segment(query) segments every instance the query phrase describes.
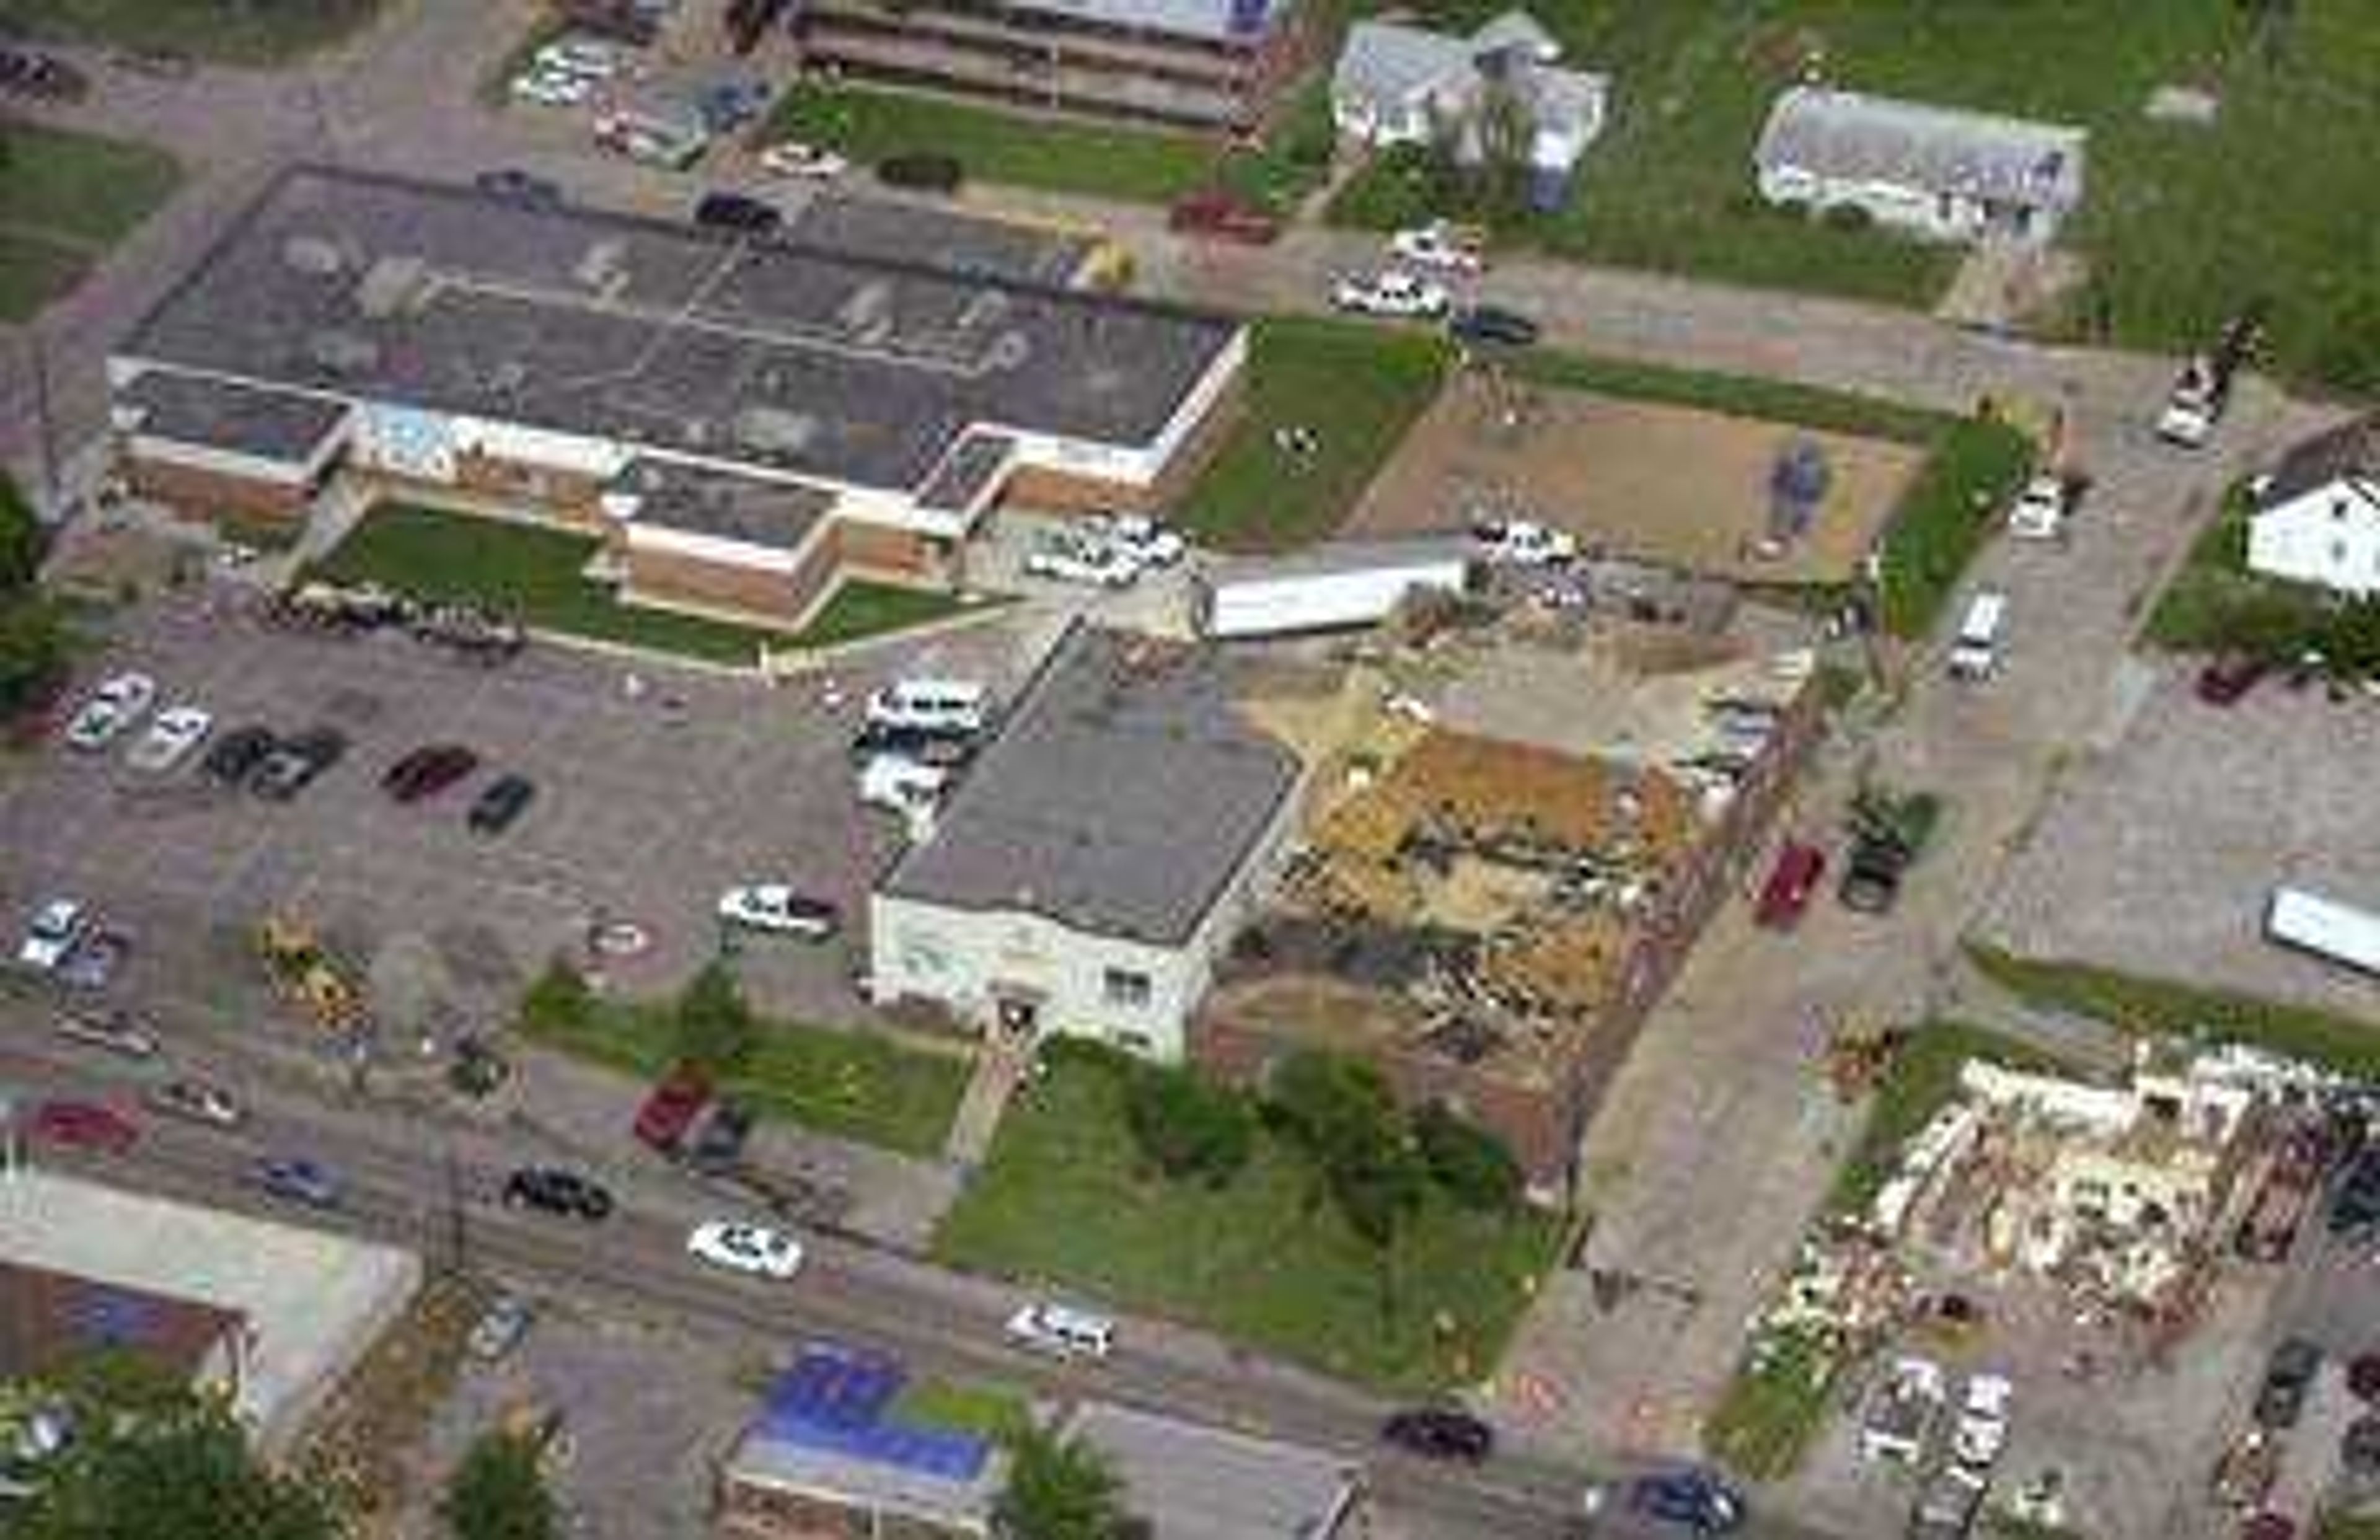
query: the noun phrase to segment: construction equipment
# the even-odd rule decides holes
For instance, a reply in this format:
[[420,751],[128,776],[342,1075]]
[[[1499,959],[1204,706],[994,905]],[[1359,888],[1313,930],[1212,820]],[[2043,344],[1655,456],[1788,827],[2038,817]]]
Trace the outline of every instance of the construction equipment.
[[361,989],[341,971],[310,927],[288,916],[269,914],[257,929],[256,945],[266,970],[285,997],[326,1030],[353,1031],[362,1026],[366,1015]]

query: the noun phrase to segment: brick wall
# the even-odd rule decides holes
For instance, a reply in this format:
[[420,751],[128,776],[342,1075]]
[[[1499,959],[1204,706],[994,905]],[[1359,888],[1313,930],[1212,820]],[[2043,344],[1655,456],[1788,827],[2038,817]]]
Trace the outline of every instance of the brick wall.
[[626,550],[628,586],[632,591],[659,599],[739,610],[783,623],[795,620],[823,588],[834,567],[831,557],[814,560],[790,574],[704,560],[632,544]]
[[1214,456],[1240,418],[1244,403],[1245,369],[1220,394],[1201,421],[1193,428],[1156,483],[1145,489],[1100,478],[1074,475],[1039,467],[1025,467],[1013,473],[1002,491],[1000,504],[1056,513],[1108,511],[1154,512],[1179,499]]
[[301,518],[311,497],[311,488],[231,476],[175,462],[128,457],[124,464],[128,480],[138,494],[167,503],[194,516],[208,516],[224,511]]

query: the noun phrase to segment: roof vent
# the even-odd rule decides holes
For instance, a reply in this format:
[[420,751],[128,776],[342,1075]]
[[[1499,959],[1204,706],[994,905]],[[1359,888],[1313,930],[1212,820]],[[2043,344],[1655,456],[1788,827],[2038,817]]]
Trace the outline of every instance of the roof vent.
[[581,285],[606,300],[616,299],[629,282],[625,263],[626,245],[622,237],[608,237],[591,242],[573,270],[573,276]]
[[316,331],[308,337],[307,356],[319,370],[333,375],[352,375],[374,369],[380,360],[380,348],[370,338],[345,331],[325,329]]
[[892,292],[890,281],[877,277],[855,288],[836,312],[835,321],[844,331],[855,334],[870,333],[890,326]]
[[337,275],[345,267],[345,259],[337,245],[327,238],[304,235],[293,235],[284,242],[280,252],[284,265],[293,271],[313,277],[330,277]]
[[799,455],[809,446],[817,433],[818,420],[810,415],[766,406],[749,406],[736,415],[733,434],[737,443],[748,450],[787,458]]
[[529,372],[527,365],[518,359],[505,359],[496,365],[491,372],[489,385],[491,390],[501,394],[516,394],[526,386]]
[[1009,371],[1020,369],[1030,359],[1032,350],[1029,339],[1022,330],[1010,329],[994,339],[985,356],[985,369],[996,371]]
[[428,269],[425,261],[418,256],[386,256],[374,261],[358,280],[355,299],[359,312],[368,320],[384,321],[403,310],[413,309],[427,286]]
[[1008,296],[999,288],[988,287],[978,291],[968,299],[957,321],[957,327],[963,331],[986,330],[1004,320],[1011,307]]

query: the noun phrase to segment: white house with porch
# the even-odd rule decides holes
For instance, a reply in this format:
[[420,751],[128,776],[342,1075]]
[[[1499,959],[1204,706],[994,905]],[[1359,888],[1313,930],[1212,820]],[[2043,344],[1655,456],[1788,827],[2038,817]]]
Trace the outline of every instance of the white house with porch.
[[2300,443],[2257,487],[2246,562],[2252,571],[2361,598],[2380,593],[2380,414],[2375,412]]

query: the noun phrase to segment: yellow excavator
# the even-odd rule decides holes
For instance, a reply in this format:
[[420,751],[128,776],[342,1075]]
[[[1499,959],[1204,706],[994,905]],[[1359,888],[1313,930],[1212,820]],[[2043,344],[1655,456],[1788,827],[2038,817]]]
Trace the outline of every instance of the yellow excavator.
[[283,914],[268,915],[258,928],[255,944],[267,971],[285,997],[326,1030],[351,1030],[361,1025],[365,1013],[362,990],[340,968],[322,944],[314,930],[298,918]]

